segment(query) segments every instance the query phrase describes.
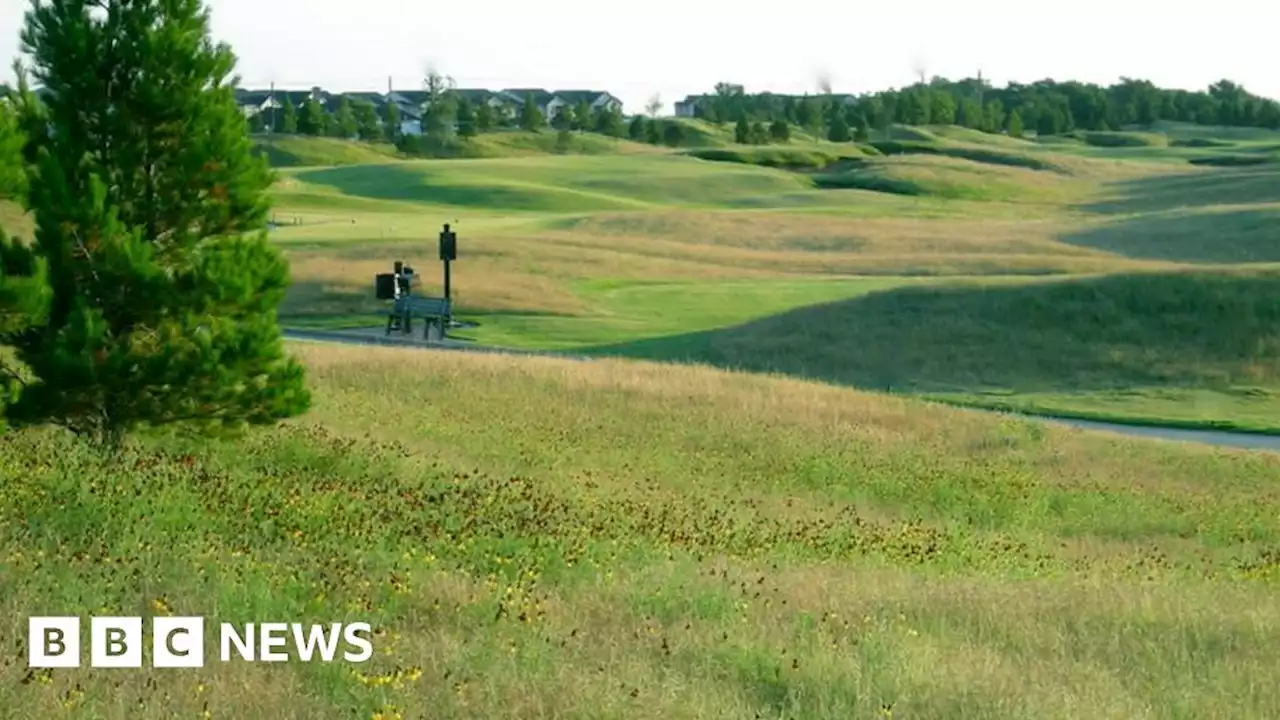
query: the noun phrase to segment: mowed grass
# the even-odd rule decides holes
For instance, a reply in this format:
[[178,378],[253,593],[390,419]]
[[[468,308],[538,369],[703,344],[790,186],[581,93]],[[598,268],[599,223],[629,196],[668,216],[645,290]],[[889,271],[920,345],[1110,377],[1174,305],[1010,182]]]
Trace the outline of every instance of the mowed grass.
[[158,439],[135,445],[121,461],[99,461],[53,432],[25,432],[0,439],[0,636],[22,639],[27,615],[204,615],[214,622],[369,621],[376,626],[376,658],[366,665],[209,663],[203,670],[26,670],[21,640],[0,656],[0,706],[13,718],[292,718],[647,717],[1266,718],[1280,703],[1280,667],[1273,658],[1280,598],[1280,463],[1272,456],[1118,439],[791,380],[619,361],[574,361],[295,345],[310,372],[316,405],[306,417],[230,444]]
[[952,283],[947,286],[911,286],[798,310],[732,328],[596,348],[596,352],[701,362],[765,372],[777,372],[981,406],[1107,420],[1280,432],[1280,273],[1268,271],[1222,273],[1193,272],[1129,274],[1031,283]]
[[[1127,420],[1274,429],[1272,378],[1186,366],[1160,380],[1130,373],[1128,363],[1089,365],[1098,347],[1111,347],[1113,328],[1125,328],[1135,347],[1173,348],[1218,320],[1214,310],[1193,310],[1176,327],[1163,321],[1161,296],[1142,307],[1103,293],[1072,298],[1071,313],[1093,321],[1067,331],[1031,326],[1022,300],[1035,304],[1059,291],[1031,286],[988,308],[980,286],[1039,277],[1092,276],[1118,272],[1169,273],[1211,266],[1232,284],[1242,277],[1234,270],[1277,263],[1278,164],[1197,168],[1188,161],[1222,154],[1265,156],[1280,144],[1280,133],[1177,126],[1031,142],[948,127],[900,128],[864,147],[798,139],[780,146],[745,148],[722,142],[731,129],[691,120],[686,129],[706,135],[703,149],[672,153],[572,155],[383,163],[340,167],[287,169],[277,187],[277,238],[291,260],[295,283],[281,315],[287,325],[318,327],[374,326],[385,308],[372,298],[372,277],[398,258],[417,266],[427,293],[441,292],[434,240],[441,224],[451,222],[461,235],[461,257],[454,267],[453,288],[460,318],[479,324],[456,334],[479,343],[535,349],[635,353],[654,359],[686,359],[773,370],[954,401]],[[968,289],[904,318],[893,303],[923,292],[927,280],[960,281]],[[1025,344],[1026,368],[1011,376],[996,348],[1023,333],[1053,338]],[[919,358],[940,357],[960,374],[937,379]],[[1250,365],[1267,368],[1280,360],[1267,343],[1248,356]],[[803,307],[841,301],[849,316]],[[902,371],[884,383],[877,368],[886,364]],[[1174,350],[1166,363],[1193,362],[1192,356]],[[727,351],[707,350],[699,344],[710,335]],[[957,339],[948,329],[974,331]]]

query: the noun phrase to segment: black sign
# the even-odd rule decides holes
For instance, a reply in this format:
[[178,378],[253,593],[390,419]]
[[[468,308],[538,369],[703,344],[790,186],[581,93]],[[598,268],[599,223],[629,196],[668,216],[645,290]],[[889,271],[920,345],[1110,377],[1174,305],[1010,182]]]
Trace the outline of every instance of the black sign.
[[439,247],[440,259],[443,261],[452,261],[457,259],[457,252],[456,233],[452,232],[449,225],[445,224],[439,238]]

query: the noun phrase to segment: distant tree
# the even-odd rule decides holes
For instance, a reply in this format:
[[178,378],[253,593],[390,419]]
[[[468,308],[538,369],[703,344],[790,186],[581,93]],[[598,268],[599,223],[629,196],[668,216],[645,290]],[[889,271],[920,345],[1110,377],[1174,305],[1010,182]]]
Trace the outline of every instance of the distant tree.
[[551,114],[550,125],[558,131],[570,131],[573,126],[575,118],[573,108],[564,106],[558,108]]
[[382,133],[376,108],[371,102],[363,100],[352,104],[356,127],[356,133],[361,140],[368,141],[381,139]]
[[304,135],[315,136],[323,135],[326,127],[328,114],[323,107],[314,97],[310,97],[303,106],[297,123],[299,132]]
[[655,118],[660,112],[663,106],[663,102],[659,94],[654,94],[649,99],[645,107],[645,111],[651,118]]
[[955,116],[955,124],[962,127],[981,130],[985,124],[985,116],[983,107],[975,99],[969,98],[965,98],[958,104]]
[[769,136],[767,127],[760,121],[756,121],[751,123],[749,135],[749,142],[754,145],[762,145],[767,143]]
[[951,92],[944,89],[931,89],[929,93],[930,111],[930,122],[934,124],[947,125],[956,124],[957,103]]
[[628,128],[628,135],[631,140],[636,141],[642,141],[646,134],[646,127],[649,123],[643,115],[635,115],[630,122]]
[[1005,127],[1005,113],[1003,103],[998,99],[992,99],[986,103],[984,110],[984,120],[981,129],[987,132],[994,133],[998,133],[1001,129]]
[[526,131],[537,132],[544,124],[545,120],[535,101],[534,96],[530,93],[525,96],[520,113],[520,128]]
[[854,128],[854,140],[857,142],[868,142],[870,135],[870,127],[865,115],[858,115],[856,121]]
[[611,107],[602,107],[597,110],[593,118],[593,127],[596,133],[612,137],[620,137],[623,133],[623,119],[619,110]]
[[349,99],[345,96],[340,99],[338,108],[334,116],[333,125],[335,135],[345,139],[357,138],[359,127],[356,117]]
[[433,68],[429,68],[422,84],[427,95],[424,105],[421,130],[428,150],[434,153],[441,152],[449,145],[456,120],[458,99],[455,90],[456,85],[452,77],[441,74]]
[[[465,138],[474,138],[478,131],[477,114],[470,101],[467,98],[463,97],[458,99],[456,107],[456,112],[457,132],[460,137]],[[480,107],[485,107],[484,103]]]
[[1280,104],[1272,100],[1267,100],[1261,106],[1258,113],[1258,126],[1274,130],[1280,129]]
[[824,108],[821,99],[806,96],[801,102],[797,110],[800,125],[816,139],[820,137],[822,132]]
[[572,129],[578,131],[589,131],[593,128],[591,107],[586,101],[580,101],[573,107]]
[[[556,139],[555,152],[561,154],[568,153],[572,145],[573,136],[570,129],[571,123],[562,123],[556,135]],[[567,108],[562,114],[568,115],[570,112]]]
[[672,121],[664,124],[663,135],[663,142],[670,147],[677,147],[681,145],[684,139],[684,127],[682,123]]
[[645,142],[650,144],[657,145],[662,142],[662,123],[655,118],[649,118],[645,125]]
[[397,104],[393,102],[387,106],[387,117],[384,132],[386,139],[391,142],[395,143],[401,135],[401,125],[402,127],[401,113]]
[[24,311],[17,333],[0,338],[27,372],[15,401],[4,409],[13,426],[53,424],[116,451],[130,430],[180,425],[209,434],[272,422],[304,412],[309,404],[302,365],[284,355],[276,314],[289,282],[287,262],[265,234],[272,174],[264,159],[254,154],[232,87],[235,58],[228,46],[211,42],[204,3],[156,0],[110,3],[107,14],[87,2],[32,3],[21,38],[44,98],[37,106],[24,101],[22,112],[37,117],[44,133],[36,139],[39,171],[31,174],[26,200],[36,224],[34,244],[20,249],[5,242],[0,298],[11,297],[12,282],[30,282],[26,308],[0,307],[0,316]]
[[1013,138],[1021,138],[1024,133],[1023,123],[1020,112],[1015,110],[1008,115],[1006,128],[1009,136]]
[[769,127],[769,135],[771,140],[775,142],[782,143],[788,142],[790,138],[790,126],[785,119],[779,119],[773,121]]
[[720,125],[744,112],[744,103],[745,95],[740,85],[727,82],[720,82],[715,85],[714,94],[709,100],[708,107],[704,109],[707,119],[716,125]]
[[282,118],[280,128],[280,132],[287,134],[298,134],[298,115],[295,107],[290,99],[286,97],[282,110]]
[[851,141],[852,137],[849,126],[845,120],[843,113],[837,113],[832,120],[828,133],[828,140],[832,142],[843,143]]
[[487,101],[476,104],[474,115],[475,128],[478,133],[486,133],[493,129],[495,122],[495,117],[494,110],[491,104]]
[[750,144],[750,125],[745,114],[739,116],[735,126],[735,142],[738,144]]

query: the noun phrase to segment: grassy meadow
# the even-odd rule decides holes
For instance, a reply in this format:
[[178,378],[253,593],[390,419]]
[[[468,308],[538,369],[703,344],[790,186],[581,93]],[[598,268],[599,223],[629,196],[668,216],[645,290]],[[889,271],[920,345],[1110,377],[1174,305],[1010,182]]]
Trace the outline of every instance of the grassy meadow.
[[[464,340],[592,356],[595,361],[290,343],[307,368],[315,405],[307,415],[229,442],[162,434],[135,439],[121,459],[103,460],[53,430],[0,435],[0,702],[2,718],[359,718],[367,720],[466,718],[1269,718],[1279,706],[1280,456],[1097,434],[946,405],[969,405],[1128,421],[1280,432],[1280,163],[1280,134],[1165,125],[1144,131],[1021,140],[950,128],[899,128],[866,144],[838,146],[806,137],[762,149],[731,146],[732,130],[690,121],[691,147],[671,151],[583,136],[567,149],[551,133],[486,136],[467,159],[405,160],[386,147],[292,138],[256,140],[279,168],[272,236],[290,259],[294,283],[280,316],[285,327],[349,328],[380,325],[372,278],[403,258],[437,291],[436,234],[446,221],[459,231],[453,278]],[[375,658],[368,663],[207,664],[202,670],[27,670],[24,653],[27,615],[203,615],[215,622],[373,622]],[[0,203],[0,224],[29,234],[29,220]]]
[[14,718],[394,718],[532,717],[772,718],[1264,718],[1280,703],[1280,666],[1274,658],[1280,572],[1280,465],[1275,456],[1113,438],[795,380],[619,360],[594,362],[300,344],[318,402],[308,416],[230,444],[160,438],[137,444],[120,462],[103,462],[54,433],[26,433],[0,440],[1,637],[23,638],[27,614],[205,615],[221,621],[372,621],[377,655],[368,664],[211,664],[193,671],[26,670],[18,652],[0,658],[0,705]]

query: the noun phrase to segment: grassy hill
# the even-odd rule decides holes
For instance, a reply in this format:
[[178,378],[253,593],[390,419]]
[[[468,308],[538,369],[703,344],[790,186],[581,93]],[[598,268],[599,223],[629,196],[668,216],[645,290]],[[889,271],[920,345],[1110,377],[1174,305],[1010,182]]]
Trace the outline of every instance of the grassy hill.
[[179,716],[310,718],[439,717],[873,717],[890,707],[895,717],[1253,717],[1280,705],[1280,674],[1271,658],[1280,612],[1276,591],[1280,473],[1269,458],[1097,436],[790,380],[626,362],[598,363],[295,345],[310,372],[317,405],[307,417],[231,444],[159,439],[136,446],[121,462],[96,459],[52,432],[5,437],[0,455],[0,637],[23,637],[29,613],[203,615],[225,622],[369,620],[374,624],[376,657],[367,663],[212,664],[195,671],[26,670],[21,662],[0,662],[0,705],[37,717],[165,718]]
[[[0,706],[33,718],[277,717],[434,718],[1264,717],[1280,703],[1273,641],[1280,629],[1280,468],[1272,456],[1101,436],[921,400],[1121,419],[1280,431],[1280,273],[1275,166],[1197,167],[1189,159],[1233,153],[1269,157],[1270,136],[1198,135],[1145,144],[979,138],[957,128],[900,128],[862,148],[802,139],[777,148],[716,147],[725,129],[698,125],[707,142],[688,154],[620,143],[605,152],[552,155],[538,138],[507,134],[495,154],[524,156],[406,162],[384,147],[274,138],[263,149],[281,164],[272,237],[289,257],[294,283],[281,314],[285,325],[370,327],[380,323],[372,276],[403,258],[436,290],[435,235],[445,221],[460,231],[453,282],[465,339],[612,357],[589,361],[296,344],[316,400],[307,416],[230,442],[147,435],[108,461],[50,429],[0,435],[0,639],[24,637],[29,614],[205,615],[215,621],[373,622],[377,654],[369,664],[218,664],[191,672],[28,671],[19,642],[0,658]],[[16,206],[0,204],[0,222],[31,228]]]
[[[1165,273],[1170,293],[1197,267],[1233,268],[1280,262],[1274,250],[1277,166],[1197,167],[1188,158],[1267,147],[1266,136],[1222,137],[1213,148],[1167,143],[1058,146],[1004,138],[981,143],[971,130],[895,128],[897,138],[862,146],[796,141],[779,146],[703,148],[680,152],[473,159],[290,170],[277,191],[279,213],[300,222],[275,231],[292,262],[297,282],[283,311],[286,323],[309,326],[371,325],[380,306],[370,298],[371,276],[399,257],[426,267],[427,292],[437,288],[431,257],[434,236],[443,221],[459,227],[463,251],[453,277],[461,315],[478,326],[460,333],[464,339],[526,348],[625,351],[661,359],[683,359],[692,337],[713,336],[719,350],[694,353],[697,359],[737,366],[771,368],[876,388],[875,363],[902,364],[894,389],[937,398],[1150,421],[1157,419],[1267,428],[1280,383],[1270,374],[1229,381],[1194,370],[1200,359],[1172,352],[1169,362],[1183,366],[1161,385],[1126,374],[1125,363],[1089,370],[1095,376],[1115,373],[1106,387],[1075,381],[1057,369],[1106,345],[1107,327],[1148,328],[1131,339],[1163,349],[1181,335],[1166,335],[1157,295],[1148,307],[1117,304],[1104,293],[1072,307],[1099,320],[1094,332],[1066,332],[1029,346],[1028,367],[1042,363],[1042,377],[982,376],[992,346],[1028,331],[1022,305],[1072,285],[1027,286],[988,308],[986,284],[1048,276],[1091,276],[1119,272]],[[914,341],[873,330],[902,324],[893,304],[951,277],[970,289],[922,309]],[[926,357],[933,351],[976,373],[935,384],[909,357]],[[933,341],[966,317],[984,318],[986,332],[933,349]],[[1280,361],[1266,342],[1247,362],[1259,365]],[[1222,282],[1249,284],[1248,274],[1226,274]],[[1214,328],[1192,324],[1181,330],[1193,333]],[[885,340],[867,346],[864,332]]]

